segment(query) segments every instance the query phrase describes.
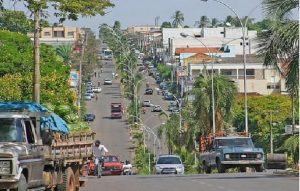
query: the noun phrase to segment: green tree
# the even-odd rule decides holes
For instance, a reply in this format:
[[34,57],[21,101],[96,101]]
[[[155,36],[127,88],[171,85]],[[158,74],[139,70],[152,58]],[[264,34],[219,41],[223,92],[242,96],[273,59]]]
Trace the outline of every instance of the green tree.
[[177,10],[172,17],[173,21],[172,20],[172,25],[175,29],[176,28],[183,26],[184,19],[184,15],[181,11]]
[[[214,83],[215,109],[216,127],[216,131],[218,131],[226,129],[231,121],[233,105],[234,105],[236,93],[237,93],[237,89],[234,83],[230,82],[227,78],[223,76],[218,75],[214,77]],[[195,96],[195,100],[193,104],[194,105],[195,117],[198,121],[197,122],[198,127],[200,128],[199,131],[203,134],[212,133],[212,98],[211,94],[212,90],[211,77],[206,75],[200,75],[196,80],[194,88],[192,91]]]
[[203,15],[204,16],[201,16],[200,20],[199,24],[200,23],[199,27],[203,28],[208,26],[208,25],[210,22],[209,18],[207,16]]
[[213,18],[211,21],[211,23],[213,27],[217,27],[219,23],[218,19],[217,18]]
[[32,32],[34,28],[32,20],[28,19],[23,11],[17,11],[5,10],[0,12],[0,29],[8,30],[14,32],[19,32],[25,34],[29,33],[27,32]]
[[120,21],[115,21],[113,27],[114,30],[119,31],[121,30],[121,25]]
[[71,56],[73,49],[72,50],[72,45],[70,44],[66,44],[62,45],[59,45],[56,49],[57,54],[62,58],[65,64],[70,64]]
[[[295,118],[295,109],[296,101],[299,96],[299,24],[297,20],[292,20],[289,16],[295,9],[299,9],[299,2],[296,0],[263,0],[263,8],[267,13],[268,17],[272,20],[272,24],[268,31],[263,32],[259,38],[260,42],[260,53],[264,58],[264,62],[266,65],[270,65],[274,66],[279,69],[282,75],[286,77],[286,86],[289,93],[292,98],[292,105],[293,103],[292,112],[293,118]],[[293,128],[295,123],[293,119]]]
[[172,24],[169,22],[163,22],[161,26],[161,28],[172,28]]

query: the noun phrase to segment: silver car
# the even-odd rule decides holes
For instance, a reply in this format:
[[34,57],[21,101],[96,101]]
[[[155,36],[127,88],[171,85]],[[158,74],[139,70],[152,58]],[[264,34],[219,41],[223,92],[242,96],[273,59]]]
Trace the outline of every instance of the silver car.
[[158,158],[158,159],[155,166],[155,170],[156,174],[184,174],[184,166],[180,157],[181,156],[175,155],[160,155]]

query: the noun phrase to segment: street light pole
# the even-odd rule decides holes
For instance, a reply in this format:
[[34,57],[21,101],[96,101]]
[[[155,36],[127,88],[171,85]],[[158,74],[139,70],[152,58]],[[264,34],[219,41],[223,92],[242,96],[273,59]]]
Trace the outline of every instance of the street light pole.
[[[244,81],[244,103],[245,121],[245,130],[247,134],[248,132],[248,108],[247,99],[247,95],[246,72],[246,43],[245,45],[246,39],[246,30],[245,32],[247,23],[249,16],[247,19],[244,25],[239,15],[238,14],[231,6],[220,0],[211,0],[214,1],[225,6],[226,7],[235,14],[239,21],[242,28],[242,33],[243,53],[243,57]],[[256,7],[249,13],[252,13],[257,7],[256,5]],[[206,2],[209,0],[200,0]]]
[[200,42],[207,50],[210,56],[213,60],[212,62],[212,66],[211,71],[212,69],[211,76],[211,84],[212,88],[211,86],[212,98],[212,120],[213,130],[213,134],[217,133],[216,132],[216,128],[215,111],[215,104],[214,87],[214,62],[213,55],[209,48],[209,47],[205,46],[207,45],[201,41],[201,40],[194,37],[190,35],[183,33],[179,34],[183,37],[187,37],[189,36]]

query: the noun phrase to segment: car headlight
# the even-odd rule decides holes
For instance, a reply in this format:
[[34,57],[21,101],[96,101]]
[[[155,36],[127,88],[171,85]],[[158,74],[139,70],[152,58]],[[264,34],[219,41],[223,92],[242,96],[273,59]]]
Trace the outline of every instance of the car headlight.
[[0,161],[0,174],[10,174],[11,172],[11,161]]
[[225,159],[230,159],[230,154],[225,154]]
[[260,153],[258,153],[256,157],[259,159],[262,158],[262,154]]

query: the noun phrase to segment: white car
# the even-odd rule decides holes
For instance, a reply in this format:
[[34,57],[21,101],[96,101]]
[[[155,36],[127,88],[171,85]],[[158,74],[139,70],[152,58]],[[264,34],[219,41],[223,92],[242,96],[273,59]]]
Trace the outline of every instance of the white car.
[[158,158],[158,159],[155,166],[155,170],[156,174],[184,174],[185,169],[181,159],[180,156],[176,155],[160,155]]
[[87,93],[84,95],[84,99],[88,101],[92,99],[92,98],[91,94]]
[[151,104],[150,100],[144,100],[142,104],[143,107],[151,107],[152,104]]
[[105,79],[104,81],[104,85],[112,85],[112,80],[110,79]]
[[101,87],[94,87],[93,90],[94,93],[100,93],[102,91]]

